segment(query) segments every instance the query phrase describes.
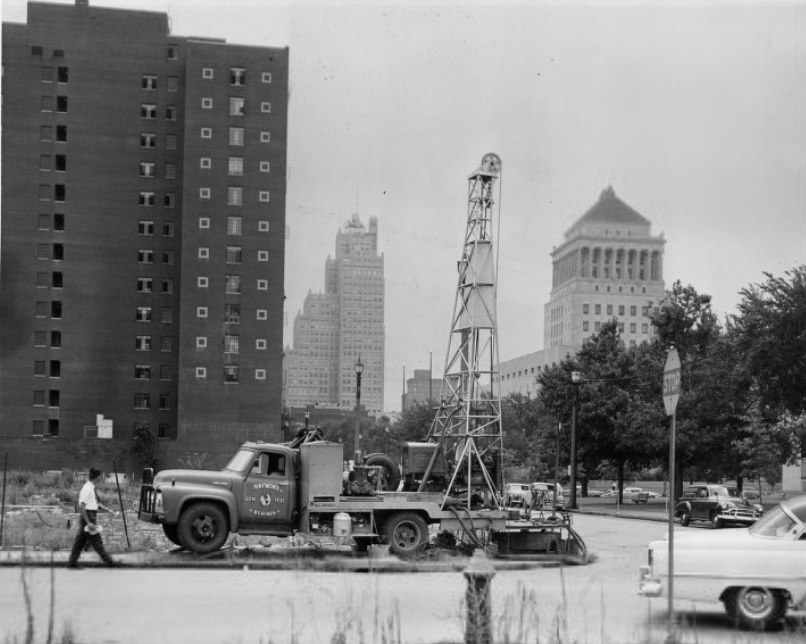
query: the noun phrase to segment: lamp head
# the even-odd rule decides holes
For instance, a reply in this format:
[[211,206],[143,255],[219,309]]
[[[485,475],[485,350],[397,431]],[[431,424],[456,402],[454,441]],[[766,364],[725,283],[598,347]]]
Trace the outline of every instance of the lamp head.
[[354,367],[356,374],[360,374],[362,373],[364,369],[364,365],[361,361],[360,354],[358,360],[355,364]]

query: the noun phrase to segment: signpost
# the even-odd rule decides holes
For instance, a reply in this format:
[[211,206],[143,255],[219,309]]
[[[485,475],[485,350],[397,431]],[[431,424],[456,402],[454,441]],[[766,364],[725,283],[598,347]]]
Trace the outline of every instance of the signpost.
[[674,563],[674,521],[675,465],[675,450],[676,408],[679,398],[681,379],[681,364],[677,350],[673,346],[668,352],[663,375],[663,397],[666,414],[671,417],[671,427],[669,443],[669,492],[668,525],[668,611],[669,620],[667,643],[671,644],[675,641],[674,634],[674,614],[673,607],[674,581],[673,577]]

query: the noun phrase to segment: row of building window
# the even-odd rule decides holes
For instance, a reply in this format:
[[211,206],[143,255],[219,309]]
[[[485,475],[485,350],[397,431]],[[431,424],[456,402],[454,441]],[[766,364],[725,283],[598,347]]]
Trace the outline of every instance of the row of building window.
[[61,360],[51,360],[47,361],[43,360],[35,360],[33,367],[33,375],[37,377],[42,377],[61,378]]
[[[229,116],[245,116],[246,112],[246,99],[243,97],[229,97],[229,108],[228,112]],[[212,110],[214,105],[213,98],[207,97],[201,97],[201,109],[208,110]],[[270,101],[260,101],[260,112],[264,114],[270,114],[272,109]]]
[[66,196],[67,192],[65,184],[40,184],[39,189],[39,201],[49,201],[52,199],[53,201],[62,203],[66,201]]
[[[140,118],[146,120],[154,120],[158,118],[158,105],[151,103],[141,103],[140,110]],[[177,121],[178,109],[176,105],[166,105],[164,114],[167,121]]]
[[[240,347],[240,336],[232,334],[224,334],[224,354],[238,354]],[[208,336],[197,336],[195,344],[197,349],[208,349]],[[267,340],[264,338],[257,338],[255,341],[255,349],[260,351],[267,350]]]
[[[611,304],[607,304],[604,310],[608,316],[613,315],[615,310],[616,305]],[[602,314],[603,309],[602,304],[596,303],[593,308],[595,316]],[[626,311],[626,305],[617,305],[617,310],[619,316],[624,316]],[[637,316],[638,309],[636,305],[629,306],[630,316],[634,317]],[[583,303],[582,308],[582,314],[590,314],[590,303]],[[641,313],[645,318],[649,313],[649,306],[647,305],[642,306]]]
[[[651,331],[648,323],[641,323],[641,334],[647,334]],[[590,322],[586,320],[582,322],[582,331],[587,333],[590,329]],[[629,328],[629,332],[633,334],[637,333],[637,323],[631,322]],[[594,331],[597,332],[601,330],[602,322],[600,321],[594,321]],[[619,332],[624,333],[625,329],[625,324],[622,322],[618,322],[618,328]]]
[[[156,205],[156,193],[152,191],[139,191],[139,197],[138,202],[140,206],[148,207],[152,207]],[[176,198],[174,193],[164,193],[163,198],[163,206],[170,209],[175,208],[176,202]]]
[[[227,235],[242,235],[243,227],[243,218],[239,216],[227,216]],[[208,217],[200,217],[198,220],[198,226],[200,230],[206,230],[210,229],[211,223],[211,219]],[[258,232],[266,233],[270,232],[270,222],[267,220],[258,220]]]
[[40,110],[43,112],[50,112],[67,113],[68,109],[68,97],[64,95],[56,95],[54,100],[54,95],[41,95]]
[[[240,187],[229,186],[227,189],[227,205],[232,206],[242,206],[244,203],[244,188]],[[209,187],[199,187],[199,198],[202,200],[208,200],[212,199],[212,189]],[[270,202],[270,190],[258,190],[258,202],[265,203]]]
[[[242,280],[240,275],[227,274],[225,277],[225,293],[231,295],[240,295],[242,292]],[[256,287],[258,291],[268,291],[269,280],[265,279],[258,279],[256,282]],[[199,276],[197,279],[197,287],[202,288],[209,288],[209,278],[205,276]],[[197,317],[207,317],[206,313],[207,307],[199,307],[197,310]]]
[[[241,246],[227,246],[225,254],[225,264],[241,264],[243,257],[243,251]],[[210,249],[206,247],[200,247],[198,250],[198,259],[203,260],[208,260],[210,257]],[[269,262],[269,251],[265,250],[257,250],[257,262]]]
[[54,390],[33,390],[33,406],[45,406],[47,400],[47,406],[52,407],[60,407],[60,390]]
[[52,155],[48,154],[40,155],[40,171],[45,171],[45,172],[54,170],[57,172],[67,172],[67,166],[66,155],[62,154],[58,154]]
[[[242,127],[228,127],[228,145],[235,147],[242,147],[245,143],[245,129]],[[211,127],[201,127],[199,132],[201,139],[209,140],[213,138],[215,130]],[[260,143],[271,143],[271,132],[267,130],[263,130],[259,132],[259,139]]]
[[[138,335],[135,339],[135,351],[151,351],[153,347],[152,335]],[[160,352],[171,352],[173,348],[173,341],[171,336],[161,336],[160,341]]]
[[[33,420],[32,434],[36,436],[43,436],[47,435],[51,436],[59,436],[59,419],[48,419],[47,421],[43,420]],[[46,424],[47,422],[47,434],[45,432]]]
[[49,302],[43,301],[35,301],[35,317],[42,318],[61,319],[63,316],[63,309],[62,302],[54,300]]
[[[224,382],[227,383],[232,384],[240,382],[240,365],[224,365]],[[196,378],[202,380],[208,378],[208,368],[203,366],[197,366],[195,369],[195,374]],[[254,370],[254,379],[260,381],[266,380],[267,370],[259,368]]]
[[[152,369],[151,365],[137,364],[139,365],[135,365],[135,379],[142,380],[150,380],[152,375]],[[159,379],[162,381],[171,381],[171,371],[169,365],[160,365],[159,372]]]
[[[232,86],[247,86],[247,69],[240,67],[229,67],[229,84]],[[201,68],[201,77],[205,80],[213,80],[215,77],[215,69],[208,67]],[[272,73],[264,71],[260,74],[261,83],[268,84],[272,83]]]
[[[240,323],[241,315],[240,305],[226,304],[225,307],[225,323],[237,324]],[[209,307],[205,306],[198,306],[196,309],[197,318],[204,319],[209,318]],[[256,311],[256,319],[260,321],[264,321],[268,319],[268,309],[257,308]],[[235,294],[239,293],[231,293]]]
[[53,83],[54,79],[58,83],[67,84],[69,81],[69,68],[66,66],[53,66],[45,65],[41,67],[41,81],[45,83]]
[[[134,393],[134,408],[138,410],[151,409],[151,395],[148,393]],[[170,394],[158,394],[158,398],[159,410],[166,411],[171,409],[170,402]]]
[[38,230],[44,230],[42,231],[52,230],[58,232],[63,232],[65,229],[65,215],[61,213],[57,213],[52,215],[43,213],[38,215],[37,222]]
[[[149,277],[137,277],[136,287],[137,293],[154,293],[154,279]],[[161,293],[166,294],[173,294],[173,279],[169,278],[163,278],[161,281]]]

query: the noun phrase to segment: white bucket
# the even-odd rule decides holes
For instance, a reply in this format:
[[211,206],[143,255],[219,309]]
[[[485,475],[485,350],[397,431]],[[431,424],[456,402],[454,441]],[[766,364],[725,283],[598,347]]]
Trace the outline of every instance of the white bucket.
[[349,514],[344,512],[339,512],[333,516],[333,535],[337,537],[347,537],[351,535],[351,518]]

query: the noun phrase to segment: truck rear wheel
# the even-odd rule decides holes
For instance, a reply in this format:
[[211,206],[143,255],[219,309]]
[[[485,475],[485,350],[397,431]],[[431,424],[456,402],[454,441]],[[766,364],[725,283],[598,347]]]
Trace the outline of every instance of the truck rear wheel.
[[191,505],[183,511],[178,524],[178,536],[184,546],[195,553],[203,554],[219,550],[228,537],[229,531],[227,518],[221,508],[213,503],[199,502]]
[[395,513],[388,517],[383,525],[383,535],[393,554],[406,555],[415,553],[423,549],[428,539],[428,529],[425,520],[418,514],[411,512]]

